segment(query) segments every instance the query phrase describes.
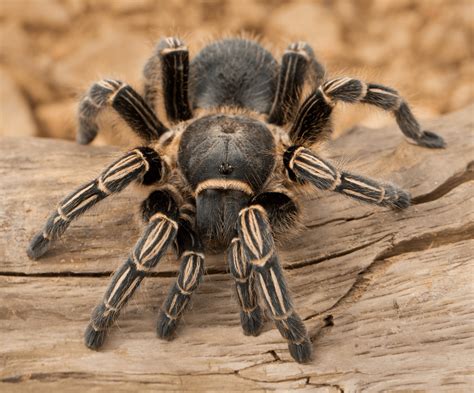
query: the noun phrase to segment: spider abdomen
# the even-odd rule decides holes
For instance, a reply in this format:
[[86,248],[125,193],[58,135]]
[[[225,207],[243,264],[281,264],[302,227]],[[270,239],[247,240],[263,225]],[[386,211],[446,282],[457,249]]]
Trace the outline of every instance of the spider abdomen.
[[278,64],[270,52],[265,49],[256,42],[239,38],[232,38],[215,42],[203,48],[191,63],[191,82],[190,89],[192,100],[192,107],[197,108],[213,108],[227,106],[246,108],[261,113],[268,113],[275,94],[278,76]]

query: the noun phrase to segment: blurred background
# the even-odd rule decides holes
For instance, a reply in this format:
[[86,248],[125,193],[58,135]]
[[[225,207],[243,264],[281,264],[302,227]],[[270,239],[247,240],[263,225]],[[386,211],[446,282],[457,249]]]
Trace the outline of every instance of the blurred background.
[[[331,76],[344,74],[383,83],[396,88],[411,102],[416,115],[423,119],[431,118],[463,107],[473,101],[473,30],[474,0],[336,0],[330,1],[244,0],[0,0],[0,135],[34,136],[75,139],[75,115],[77,100],[93,81],[109,76],[127,81],[141,91],[141,69],[161,36],[178,35],[186,41],[193,56],[206,42],[224,34],[247,33],[261,37],[263,43],[279,57],[290,41],[304,40],[310,43]],[[336,132],[361,124],[375,127],[391,123],[393,118],[375,109],[369,110],[361,106],[343,106],[337,110]],[[103,138],[101,143],[111,142]]]

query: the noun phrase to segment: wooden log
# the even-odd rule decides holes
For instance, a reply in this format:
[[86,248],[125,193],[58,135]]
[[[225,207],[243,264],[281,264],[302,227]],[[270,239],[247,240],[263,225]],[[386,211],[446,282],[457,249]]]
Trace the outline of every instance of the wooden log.
[[293,299],[312,336],[315,356],[313,363],[303,366],[292,361],[285,342],[269,321],[260,337],[245,337],[241,331],[236,300],[222,254],[206,258],[207,274],[183,320],[176,339],[168,343],[155,338],[156,315],[177,270],[177,263],[171,255],[150,275],[117,322],[100,353],[87,350],[81,339],[92,308],[100,300],[112,271],[121,264],[141,229],[130,206],[137,205],[144,196],[129,190],[98,206],[72,225],[66,234],[39,262],[30,262],[25,253],[26,245],[62,196],[97,173],[119,153],[114,147],[82,147],[69,142],[33,138],[0,140],[0,391],[36,391],[274,391],[348,392],[411,391],[472,391],[473,385],[472,368],[474,353],[471,343],[474,314],[473,268],[472,263],[474,230],[472,140],[472,106],[424,125],[446,138],[448,149],[430,150],[407,144],[396,127],[378,130],[357,128],[329,144],[329,156],[360,173],[394,182],[413,193],[415,205],[401,212],[364,205],[327,191],[305,197],[305,232],[280,249]]

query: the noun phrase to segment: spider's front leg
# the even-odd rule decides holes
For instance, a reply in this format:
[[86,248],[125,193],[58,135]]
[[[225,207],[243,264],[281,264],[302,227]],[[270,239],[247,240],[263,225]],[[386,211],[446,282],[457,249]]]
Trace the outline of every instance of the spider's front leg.
[[93,311],[90,322],[85,333],[85,345],[92,349],[97,349],[103,345],[108,329],[117,318],[121,310],[126,304],[140,284],[146,274],[151,268],[155,267],[175,238],[178,230],[178,207],[172,196],[165,191],[159,190],[150,194],[144,204],[149,207],[145,217],[148,221],[148,225],[125,262],[114,274],[102,302]]
[[381,183],[375,180],[356,174],[345,171],[340,171],[332,164],[328,161],[318,156],[310,150],[301,146],[291,146],[284,154],[284,164],[287,170],[288,177],[293,180],[308,181],[318,188],[324,190],[335,191],[344,195],[367,203],[401,209],[406,208],[410,205],[410,197],[409,193],[389,183]]
[[[241,324],[246,335],[250,335],[257,336],[260,332],[264,322],[262,311],[258,302],[257,284],[255,280],[256,274],[253,267],[249,262],[243,249],[240,238],[236,237],[232,241],[227,253],[227,258],[230,271],[235,281],[235,285],[240,309]],[[258,195],[252,199],[251,204],[262,206],[266,212],[273,232],[282,233],[287,233],[288,229],[294,226],[298,213],[298,208],[292,199],[284,193],[280,192],[265,192]]]
[[230,271],[234,279],[237,296],[241,311],[240,314],[241,324],[245,335],[259,335],[264,323],[262,311],[258,303],[258,297],[256,289],[255,275],[252,266],[248,261],[243,251],[240,239],[236,236],[232,241],[227,253],[227,259]]
[[266,211],[262,206],[257,204],[243,209],[239,214],[238,229],[239,236],[246,257],[255,270],[256,278],[268,308],[272,315],[276,325],[282,336],[287,339],[290,353],[297,362],[304,363],[311,361],[312,349],[311,342],[305,327],[301,319],[294,310],[289,292],[286,285],[278,257],[276,252],[269,222]]
[[154,107],[156,104],[157,86],[161,83],[163,88],[163,95],[167,118],[174,123],[187,120],[192,117],[192,113],[188,98],[189,60],[189,54],[188,49],[180,39],[175,37],[168,37],[160,41],[156,49],[156,54],[151,57],[147,62],[144,69],[145,85],[145,98],[150,106]]
[[163,304],[158,317],[157,332],[158,336],[163,339],[169,340],[174,337],[176,329],[185,309],[189,302],[193,293],[197,288],[204,273],[204,256],[201,243],[195,232],[191,229],[191,225],[183,216],[179,221],[179,228],[175,243],[178,256],[181,260],[180,268],[177,279],[172,286],[166,299]]
[[51,242],[60,238],[72,221],[84,213],[97,203],[110,195],[121,191],[134,181],[139,181],[145,184],[151,184],[161,180],[166,171],[166,165],[155,150],[148,147],[139,147],[127,153],[108,167],[95,179],[76,190],[60,202],[58,208],[51,214],[42,230],[34,236],[27,250],[28,256],[33,259],[38,259],[49,249]]

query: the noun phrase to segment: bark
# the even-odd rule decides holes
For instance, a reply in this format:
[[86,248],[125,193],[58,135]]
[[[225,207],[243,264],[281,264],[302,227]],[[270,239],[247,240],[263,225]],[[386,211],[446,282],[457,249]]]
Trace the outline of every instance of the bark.
[[171,255],[152,272],[111,331],[101,352],[88,351],[81,339],[92,309],[101,298],[111,274],[122,262],[141,231],[131,205],[138,205],[144,195],[128,190],[104,203],[71,225],[65,235],[39,262],[31,262],[24,253],[29,239],[39,230],[59,199],[75,187],[93,177],[119,153],[114,147],[82,147],[69,142],[34,138],[0,139],[0,352],[0,391],[36,391],[241,391],[296,390],[317,392],[442,391],[471,391],[472,385],[474,300],[472,255],[474,232],[473,208],[472,107],[424,124],[444,137],[449,147],[443,150],[430,150],[407,144],[395,126],[378,130],[357,128],[329,144],[328,156],[345,163],[345,168],[398,184],[412,193],[415,205],[401,212],[364,205],[330,192],[305,196],[305,230],[280,251],[296,307],[311,333],[315,354],[313,363],[303,366],[291,360],[286,344],[269,320],[260,337],[245,337],[241,330],[233,285],[222,255],[206,257],[207,274],[182,322],[175,341],[164,342],[155,337],[156,316],[179,266]]

